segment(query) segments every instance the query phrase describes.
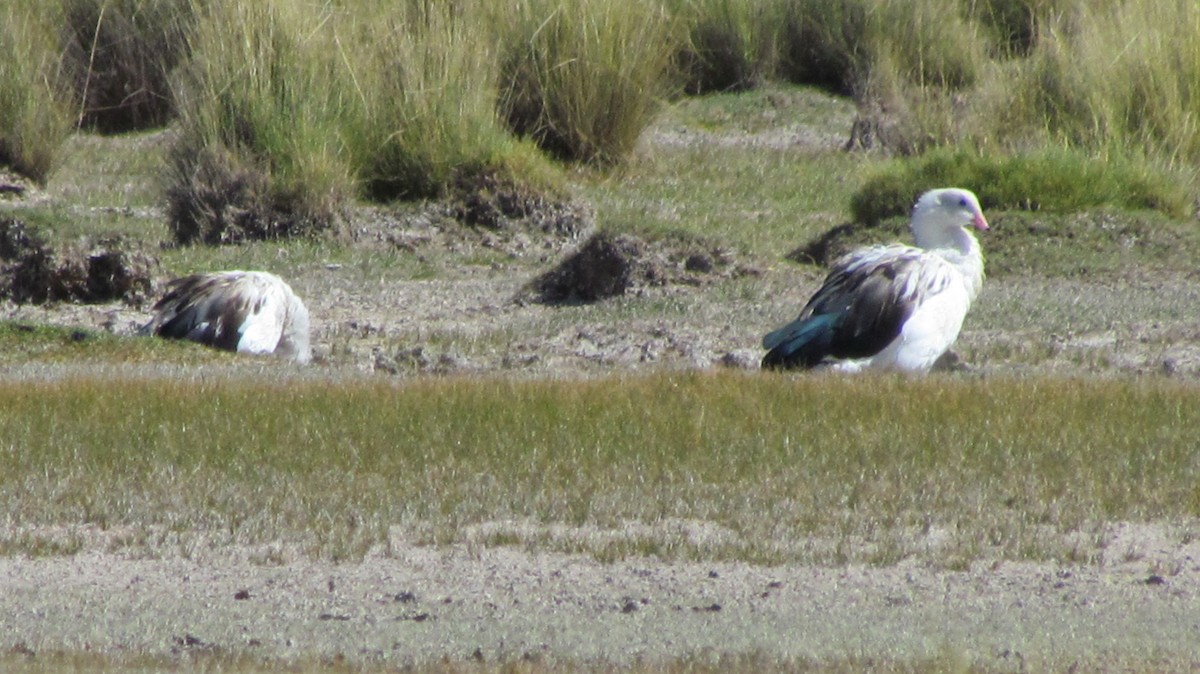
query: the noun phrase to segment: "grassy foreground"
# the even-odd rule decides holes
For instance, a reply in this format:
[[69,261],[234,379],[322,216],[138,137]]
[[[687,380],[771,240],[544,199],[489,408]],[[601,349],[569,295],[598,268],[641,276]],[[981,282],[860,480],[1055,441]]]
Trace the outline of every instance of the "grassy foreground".
[[[1094,561],[1104,545],[1104,521],[1191,518],[1200,514],[1193,429],[1200,427],[1200,388],[1167,381],[1006,380],[802,377],[693,373],[574,382],[520,382],[495,379],[418,380],[402,385],[377,382],[286,382],[205,377],[132,381],[83,379],[0,383],[0,503],[10,525],[0,551],[39,554],[70,553],[82,543],[71,528],[86,525],[125,532],[114,543],[152,554],[185,554],[198,545],[296,543],[309,555],[352,560],[398,536],[418,544],[457,541],[583,551],[607,560],[642,553],[667,558],[740,558],[758,562],[889,563],[917,554],[953,568],[990,558]],[[927,543],[933,530],[950,537],[934,549]]]

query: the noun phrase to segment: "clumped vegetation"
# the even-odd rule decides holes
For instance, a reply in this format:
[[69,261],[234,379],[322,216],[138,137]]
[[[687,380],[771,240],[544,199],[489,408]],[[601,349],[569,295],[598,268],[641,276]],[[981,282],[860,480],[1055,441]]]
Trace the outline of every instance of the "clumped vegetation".
[[159,127],[167,123],[173,111],[169,79],[172,72],[187,56],[188,36],[193,28],[195,4],[173,0],[61,0],[63,64],[71,80],[78,107],[77,121],[80,126],[106,133],[113,133]]
[[345,94],[358,105],[350,129],[351,150],[367,195],[378,200],[442,197],[455,181],[486,173],[514,174],[522,170],[521,162],[535,163],[532,149],[523,148],[504,129],[495,111],[499,88],[498,48],[493,28],[482,18],[483,5],[477,2],[451,3],[407,2],[398,7],[391,3],[367,4],[344,14],[345,29],[339,29],[338,46],[345,50],[353,88]]
[[857,223],[874,224],[886,217],[908,214],[917,197],[925,190],[944,185],[957,185],[974,190],[986,209],[1041,211],[1056,213],[1070,213],[1106,207],[1134,210],[1157,210],[1179,219],[1186,218],[1192,207],[1186,187],[1166,173],[1136,160],[1097,162],[1080,151],[1054,148],[1020,155],[988,158],[976,153],[959,150],[945,149],[929,152],[914,160],[892,162],[881,167],[866,179],[851,201],[851,213]]
[[684,40],[676,59],[681,84],[686,93],[694,95],[707,93],[743,91],[759,85],[770,75],[771,53],[774,43],[765,38],[769,33],[766,27],[775,16],[778,3],[746,3],[735,0],[680,0],[673,9],[686,28]]
[[0,8],[0,165],[5,165],[35,181],[44,183],[58,162],[62,145],[71,129],[70,113],[62,69],[54,48],[53,25],[44,14],[36,10],[33,3],[10,2]]
[[676,40],[671,16],[661,4],[624,0],[576,0],[570,4],[541,0],[524,0],[506,5],[504,12],[513,14],[506,27],[501,114],[516,132],[534,138],[540,145],[561,158],[591,163],[614,163],[625,158],[652,117],[667,84],[667,70]]
[[713,72],[758,73],[764,78],[812,84],[854,97],[860,109],[850,145],[912,156],[940,146],[959,145],[1000,160],[1045,148],[1066,147],[1098,162],[1139,160],[1184,174],[1176,182],[1190,182],[1200,131],[1193,121],[1200,75],[1193,36],[1200,8],[1179,0],[1146,0],[1118,3],[1026,0],[887,2],[808,2],[727,3],[713,2],[679,3],[703,15],[689,24],[706,37],[693,37],[693,44],[718,43],[723,48],[693,49],[706,58],[690,58],[692,77],[684,86],[690,92],[732,87],[749,79],[740,75],[713,76]]
[[1033,119],[1042,120],[1053,137],[1076,145],[1099,148],[1114,154],[1146,154],[1171,164],[1194,165],[1200,158],[1200,128],[1194,118],[1200,106],[1200,44],[1194,39],[1200,22],[1200,6],[1181,0],[1144,0],[1116,4],[1082,3],[1039,31],[1038,48],[1031,54],[1029,67],[1010,82],[1018,111]]
[[172,226],[178,241],[218,243],[302,235],[335,227],[340,210],[354,194],[354,178],[340,131],[349,112],[340,87],[337,46],[322,28],[331,17],[307,6],[290,3],[246,3],[219,1],[207,3],[199,15],[190,50],[204,57],[191,60],[180,75],[181,83],[176,94],[179,111],[179,138],[170,155],[166,187]]

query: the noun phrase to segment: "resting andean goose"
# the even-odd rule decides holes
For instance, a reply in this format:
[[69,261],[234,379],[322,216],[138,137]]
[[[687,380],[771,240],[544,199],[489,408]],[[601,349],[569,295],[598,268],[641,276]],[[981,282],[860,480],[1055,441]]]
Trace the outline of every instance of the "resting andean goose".
[[941,188],[923,193],[913,209],[911,224],[916,246],[897,244],[860,248],[837,260],[818,291],[812,296],[797,319],[763,337],[763,348],[768,349],[761,366],[772,369],[827,367],[845,371],[877,369],[924,373],[955,343],[964,319],[984,280],[984,259],[979,243],[967,228],[989,229],[975,194],[963,188]]
[[274,274],[256,271],[223,271],[190,275],[170,282],[167,293],[154,307],[155,317],[142,328],[141,332],[167,338],[186,339],[222,349],[250,354],[274,354],[303,364],[311,361],[309,313],[303,303],[287,283]]

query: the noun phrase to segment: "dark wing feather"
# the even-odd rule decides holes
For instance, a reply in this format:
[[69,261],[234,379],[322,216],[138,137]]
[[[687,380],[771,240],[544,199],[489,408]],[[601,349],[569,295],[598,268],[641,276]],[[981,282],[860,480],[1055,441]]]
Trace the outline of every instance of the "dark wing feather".
[[[228,292],[237,277],[227,274],[197,274],[173,281],[168,292],[153,308],[157,315],[145,329],[153,334],[166,338],[185,339],[236,352],[241,337],[240,328],[251,311],[257,309],[251,306],[252,299],[241,294]],[[219,297],[223,301],[213,301]]]
[[919,262],[919,255],[904,254],[884,257],[871,263],[841,271],[814,299],[813,310],[815,314],[836,314],[841,317],[836,323],[830,356],[837,358],[862,358],[871,356],[882,350],[898,336],[903,325],[915,308],[912,292],[908,292],[908,284],[896,280],[914,272]]
[[812,367],[826,358],[855,359],[873,356],[885,348],[895,339],[925,293],[936,292],[945,281],[945,275],[922,275],[923,267],[929,260],[924,252],[913,247],[896,245],[862,250],[839,260],[796,320],[764,337],[763,344],[770,352],[764,360],[764,367],[794,366]]

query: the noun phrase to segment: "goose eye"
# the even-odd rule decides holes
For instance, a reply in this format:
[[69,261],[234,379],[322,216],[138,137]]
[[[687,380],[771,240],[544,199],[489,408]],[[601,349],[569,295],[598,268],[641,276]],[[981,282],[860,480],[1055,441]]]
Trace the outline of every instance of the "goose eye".
[[967,207],[968,205],[968,201],[965,197],[961,197],[959,201],[959,205],[962,207]]

